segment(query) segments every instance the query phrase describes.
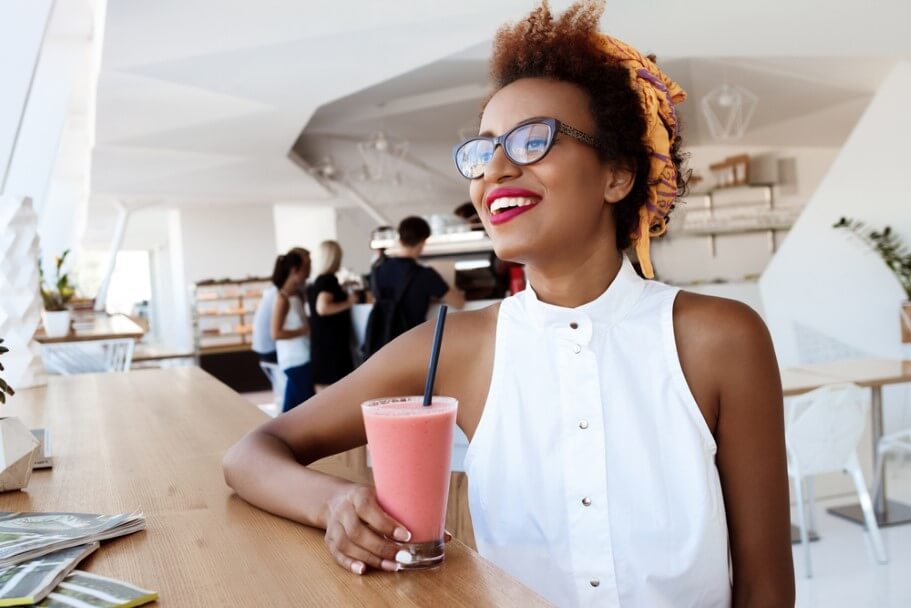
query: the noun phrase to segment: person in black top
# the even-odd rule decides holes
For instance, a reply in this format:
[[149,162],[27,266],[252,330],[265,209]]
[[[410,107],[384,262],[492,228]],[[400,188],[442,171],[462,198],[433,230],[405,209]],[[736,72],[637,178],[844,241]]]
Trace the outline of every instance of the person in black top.
[[317,393],[337,381],[352,371],[354,367],[350,344],[351,326],[350,308],[357,302],[356,297],[345,292],[340,285],[336,275],[341,265],[342,249],[336,241],[328,240],[320,244],[321,267],[319,275],[307,289],[308,302],[311,313],[311,364],[313,380]]
[[[464,294],[459,290],[450,287],[435,269],[419,265],[417,260],[422,254],[426,240],[432,232],[426,221],[419,217],[406,217],[398,226],[399,242],[395,257],[383,257],[374,269],[372,279],[375,284],[371,286],[376,297],[394,298],[400,289],[406,287],[402,295],[401,306],[409,329],[423,323],[426,319],[431,301],[440,300],[454,308],[463,308],[465,301]],[[408,286],[403,285],[408,280]]]

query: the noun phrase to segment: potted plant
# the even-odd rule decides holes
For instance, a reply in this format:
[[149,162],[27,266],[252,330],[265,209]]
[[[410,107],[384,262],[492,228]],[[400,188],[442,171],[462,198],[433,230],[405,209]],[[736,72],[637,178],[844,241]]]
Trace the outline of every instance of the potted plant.
[[842,217],[833,227],[837,229],[846,229],[850,231],[876,252],[898,280],[905,293],[906,300],[901,304],[900,312],[902,332],[902,342],[907,343],[911,342],[911,252],[892,231],[890,226],[885,226],[881,231],[870,229],[863,222],[849,218]]
[[[1,376],[0,378],[0,404],[5,404],[7,395],[12,396],[16,393]],[[6,354],[10,350],[3,345],[4,340],[0,338],[0,355]],[[0,363],[0,371],[4,371],[3,363]]]
[[[0,492],[25,488],[29,482],[33,466],[38,456],[39,442],[25,425],[17,417],[0,417]],[[7,395],[12,397],[15,393],[4,379],[0,377],[0,404],[5,404]],[[0,355],[6,354],[10,350],[2,345],[4,339],[0,339]],[[0,363],[0,371],[4,370],[2,363]]]
[[45,332],[49,337],[63,337],[67,335],[70,329],[71,315],[68,304],[75,294],[75,287],[70,284],[68,273],[62,271],[63,266],[70,251],[66,249],[61,256],[55,257],[55,275],[53,283],[49,286],[46,282],[42,264],[39,257],[40,292],[43,302],[42,320]]

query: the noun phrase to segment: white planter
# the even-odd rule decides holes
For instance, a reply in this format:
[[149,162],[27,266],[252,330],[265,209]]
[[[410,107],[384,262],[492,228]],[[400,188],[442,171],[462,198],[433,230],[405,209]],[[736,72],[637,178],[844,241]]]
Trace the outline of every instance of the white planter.
[[0,418],[0,492],[23,489],[28,485],[34,464],[39,454],[39,442],[28,428],[18,418],[12,417]]
[[64,337],[68,335],[70,330],[71,314],[70,310],[62,311],[42,311],[42,318],[45,332],[48,337]]

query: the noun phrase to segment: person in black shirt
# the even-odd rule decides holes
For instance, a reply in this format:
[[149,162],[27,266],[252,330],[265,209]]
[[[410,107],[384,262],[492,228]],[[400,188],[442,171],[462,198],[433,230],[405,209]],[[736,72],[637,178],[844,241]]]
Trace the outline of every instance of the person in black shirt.
[[431,234],[430,228],[426,221],[419,217],[407,217],[398,225],[399,245],[395,256],[381,258],[372,275],[374,295],[378,298],[394,298],[405,282],[410,281],[402,295],[401,306],[409,329],[423,323],[426,319],[431,301],[440,300],[454,308],[463,308],[465,301],[464,294],[459,290],[450,287],[435,269],[419,265],[417,260],[422,254],[426,240]]
[[345,292],[339,284],[336,274],[341,266],[342,254],[341,246],[335,241],[329,240],[320,244],[321,267],[319,275],[307,289],[308,302],[311,313],[311,364],[313,380],[317,393],[337,381],[352,371],[354,367],[350,345],[351,325],[350,309],[356,302],[356,297]]

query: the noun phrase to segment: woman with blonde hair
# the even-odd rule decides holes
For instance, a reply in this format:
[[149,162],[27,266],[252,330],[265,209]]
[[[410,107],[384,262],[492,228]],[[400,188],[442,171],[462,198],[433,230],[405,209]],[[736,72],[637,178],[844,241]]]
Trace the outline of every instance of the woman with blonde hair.
[[336,274],[340,268],[343,253],[338,241],[328,240],[321,243],[319,249],[321,264],[318,277],[307,289],[308,301],[311,313],[312,345],[312,370],[316,393],[344,377],[354,369],[350,345],[351,319],[349,311],[356,302],[355,297],[346,293],[339,284]]

